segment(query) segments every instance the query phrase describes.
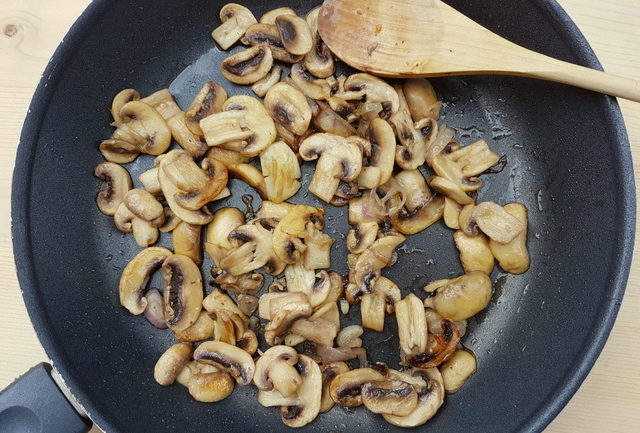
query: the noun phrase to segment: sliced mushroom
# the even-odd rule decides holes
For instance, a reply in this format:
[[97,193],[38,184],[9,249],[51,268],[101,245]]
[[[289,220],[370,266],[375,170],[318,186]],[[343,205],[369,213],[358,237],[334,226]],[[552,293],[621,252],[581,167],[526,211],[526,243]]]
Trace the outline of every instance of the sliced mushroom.
[[291,67],[290,76],[290,84],[291,84],[298,89],[306,96],[315,100],[324,100],[330,98],[332,88],[328,81],[324,79],[315,79],[307,73],[303,66],[298,62]]
[[181,111],[172,95],[168,89],[162,89],[142,99],[141,101],[155,109],[162,117],[166,121]]
[[403,90],[407,103],[409,109],[413,119],[416,122],[426,118],[437,120],[439,119],[440,110],[442,106],[442,102],[438,100],[435,91],[430,83],[427,79],[419,78],[406,79],[403,84]]
[[152,273],[162,265],[166,258],[170,257],[173,253],[166,248],[158,247],[149,247],[138,253],[127,265],[124,269],[119,282],[119,290],[120,302],[131,314],[138,315],[143,313],[147,305],[147,301],[144,294],[147,283]]
[[483,202],[475,206],[463,209],[460,215],[460,225],[461,230],[470,235],[478,235],[479,229],[494,241],[501,243],[508,243],[512,241],[521,233],[525,230],[526,226],[523,222],[514,216],[502,207],[493,202]]
[[185,112],[186,124],[190,131],[197,136],[205,135],[200,127],[200,121],[206,117],[221,111],[224,103],[228,98],[226,90],[216,82],[210,81],[203,84],[204,85],[192,101],[190,106]]
[[144,311],[144,314],[148,321],[155,327],[159,329],[167,329],[167,323],[164,317],[163,298],[157,289],[152,288],[146,292],[145,297],[147,301],[147,304]]
[[172,346],[163,353],[155,364],[154,371],[154,378],[159,385],[166,386],[173,384],[179,374],[190,360],[194,350],[192,345],[183,343],[177,343]]
[[335,111],[332,110],[328,104],[321,101],[316,101],[316,105],[318,106],[318,111],[314,115],[312,120],[314,127],[320,131],[345,137],[356,135],[357,133],[356,129],[344,119],[338,115]]
[[281,7],[276,9],[268,11],[261,16],[259,22],[265,24],[271,24],[269,25],[275,24],[275,20],[278,16],[282,15],[286,15],[297,16],[296,12],[292,9],[288,7]]
[[206,311],[201,311],[196,321],[189,327],[183,330],[174,332],[176,338],[183,342],[196,342],[206,340],[214,336],[214,322]]
[[293,264],[299,262],[303,257],[304,252],[307,248],[302,239],[307,236],[309,224],[318,229],[322,229],[322,221],[324,213],[324,209],[303,205],[296,205],[289,213],[282,218],[276,227],[273,234],[273,248],[277,256],[284,262],[288,264]]
[[344,84],[344,90],[347,92],[361,92],[366,98],[366,102],[381,103],[383,108],[382,115],[383,119],[389,119],[399,110],[400,104],[399,96],[392,86],[387,83],[383,80],[366,73],[357,73],[348,77]]
[[509,203],[502,208],[519,221],[523,226],[523,230],[508,243],[501,243],[492,239],[488,242],[492,254],[498,261],[504,271],[514,274],[521,274],[528,270],[530,263],[530,259],[526,244],[527,240],[527,227],[528,223],[527,208],[523,205],[519,203]]
[[270,73],[259,81],[253,84],[252,87],[253,92],[258,96],[264,98],[267,93],[269,89],[279,82],[282,72],[282,67],[276,65],[272,67]]
[[213,282],[219,285],[222,290],[234,292],[238,294],[255,294],[262,288],[264,281],[264,276],[261,274],[253,273],[234,276],[219,268],[212,268],[211,273],[214,278]]
[[308,189],[318,197],[326,202],[330,202],[337,190],[341,180],[348,182],[355,180],[361,172],[363,151],[361,140],[357,137],[350,137],[346,138],[326,133],[317,133],[304,140],[300,146],[299,152],[301,157],[307,161],[318,159],[314,175]]
[[193,158],[199,158],[207,152],[209,148],[200,136],[196,135],[189,129],[186,116],[184,112],[181,111],[166,121],[172,133],[173,137],[183,149],[187,151]]
[[96,201],[98,207],[103,214],[111,216],[115,215],[117,208],[123,200],[126,194],[132,187],[132,180],[127,170],[119,165],[111,162],[103,162],[98,165],[94,171],[94,175],[101,180],[101,189],[97,196]]
[[190,224],[182,222],[176,226],[172,233],[173,245],[175,254],[184,255],[190,258],[196,265],[200,266],[202,263],[202,252],[200,239],[201,237],[201,227],[203,226]]
[[336,345],[340,347],[362,347],[362,341],[360,337],[363,335],[364,331],[362,327],[358,325],[352,325],[344,328],[340,331],[336,337]]
[[216,42],[223,50],[227,50],[241,38],[249,27],[257,22],[251,11],[245,7],[234,3],[228,3],[221,9],[219,14],[222,24],[215,29],[211,35]]
[[114,120],[114,126],[118,126],[123,120],[120,114],[122,107],[127,103],[133,101],[137,101],[141,99],[141,95],[137,90],[133,89],[125,89],[121,91],[114,97],[110,111]]
[[362,402],[371,411],[375,413],[388,414],[399,416],[407,416],[416,408],[418,401],[418,394],[415,389],[411,384],[401,381],[396,380],[368,381],[361,387]]
[[245,332],[248,326],[248,318],[241,312],[239,308],[230,296],[216,288],[215,290],[204,299],[203,306],[211,316],[214,321],[214,335],[216,340],[225,342],[234,345],[241,339],[246,337]]
[[416,355],[425,352],[427,348],[428,336],[428,331],[424,307],[422,302],[415,294],[410,294],[403,299],[395,303],[396,317],[398,324],[398,336],[403,357],[411,355]]
[[234,377],[237,383],[242,386],[250,384],[253,378],[255,370],[255,364],[252,357],[244,350],[230,344],[219,341],[207,341],[198,346],[192,357],[197,361],[213,365],[218,368]]
[[453,279],[436,281],[423,288],[428,292],[436,292],[433,302],[436,309],[441,315],[451,320],[462,320],[470,318],[486,307],[490,300],[492,292],[491,287],[491,281],[487,275],[482,272],[474,271]]
[[246,329],[240,339],[236,340],[236,346],[242,349],[251,355],[255,354],[258,348],[258,340],[256,335],[251,329]]
[[209,224],[213,216],[207,208],[203,207],[197,210],[190,210],[184,208],[178,204],[175,197],[176,197],[186,193],[179,189],[173,181],[168,176],[163,169],[162,164],[163,166],[164,161],[171,162],[167,158],[163,158],[158,173],[158,179],[162,189],[166,201],[173,213],[182,220],[190,224],[201,225]]
[[253,165],[244,163],[242,164],[228,166],[228,170],[230,175],[243,181],[256,190],[262,198],[267,198],[266,186],[264,177],[261,171]]
[[236,151],[247,157],[257,156],[275,140],[276,134],[274,123],[262,103],[253,97],[242,95],[237,95],[228,99],[223,106],[223,112],[211,115],[202,120],[200,124],[205,136],[208,146],[220,146],[226,149]]
[[245,223],[244,214],[236,208],[221,208],[215,214],[212,220],[207,227],[205,243],[205,249],[212,259],[215,265],[219,266],[220,262],[228,253],[232,249],[238,245],[238,242],[229,238],[229,234],[235,229]]
[[309,12],[306,18],[308,24],[312,35],[312,49],[305,55],[304,62],[305,67],[310,73],[319,78],[326,78],[332,76],[335,71],[335,63],[331,52],[318,33],[318,27],[317,23],[320,7],[318,7]]
[[295,63],[301,61],[303,57],[300,55],[295,55],[290,53],[285,49],[284,44],[280,37],[280,34],[275,24],[269,24],[259,23],[253,25],[247,29],[241,41],[246,45],[268,47],[272,53],[274,59],[280,61],[287,63]]
[[489,239],[483,234],[479,234],[474,236],[470,236],[459,230],[454,233],[454,239],[456,246],[460,253],[460,258],[464,271],[467,273],[474,271],[479,271],[489,275],[493,271],[494,265],[494,257],[489,246]]
[[302,382],[302,378],[294,366],[298,361],[298,354],[294,348],[286,346],[279,345],[270,348],[262,354],[256,363],[256,368],[254,376],[254,383],[259,390],[268,391],[275,389],[286,398],[295,395]]
[[114,223],[118,229],[124,232],[133,232],[133,235],[136,242],[140,247],[147,247],[155,243],[159,237],[158,228],[156,227],[150,222],[143,219],[139,218],[132,212],[128,208],[123,201],[119,206],[114,217]]
[[443,216],[444,208],[444,196],[437,194],[433,195],[429,189],[425,180],[419,170],[405,170],[397,174],[395,179],[402,189],[404,197],[404,206],[397,212],[391,215],[391,222],[395,229],[404,234],[414,234],[424,230],[436,222]]
[[348,371],[340,374],[335,377],[330,386],[330,393],[331,397],[336,404],[347,407],[354,407],[362,405],[362,387],[365,383],[373,381],[380,381],[384,380],[384,376],[379,372],[371,368],[360,368],[354,370]]
[[122,204],[137,218],[149,222],[152,226],[157,227],[164,223],[164,213],[162,204],[151,194],[147,190],[135,188],[128,191],[123,198]]
[[366,250],[376,240],[379,228],[378,222],[366,221],[357,224],[355,228],[350,230],[347,235],[347,249],[353,254],[360,254]]
[[286,267],[285,272],[286,283],[288,292],[293,293],[304,293],[307,297],[311,306],[315,308],[325,302],[331,290],[331,281],[326,271],[322,271],[317,274],[313,269],[309,270],[300,264],[291,264]]
[[270,321],[265,327],[265,339],[270,346],[280,344],[280,337],[286,333],[294,322],[299,319],[305,317],[309,317],[313,311],[305,296],[297,293],[286,293],[285,296],[274,297],[268,304],[269,310]]
[[278,30],[282,44],[288,52],[294,55],[304,55],[311,51],[313,44],[313,39],[311,31],[307,22],[296,15],[283,14],[285,15],[278,15],[275,19],[275,25]]
[[138,146],[123,140],[115,139],[109,139],[101,142],[99,146],[99,150],[107,161],[119,164],[126,164],[135,160],[140,153]]
[[366,133],[366,137],[371,144],[371,152],[358,178],[358,184],[362,187],[370,189],[374,188],[387,182],[391,177],[395,161],[396,145],[395,137],[391,126],[383,119],[376,118],[372,120]]
[[193,325],[199,317],[202,306],[203,294],[202,278],[198,267],[189,257],[178,255],[172,255],[165,260],[162,266],[164,273],[164,285],[165,315],[169,327],[175,331],[182,331]]
[[223,76],[228,80],[235,84],[247,85],[255,83],[265,77],[269,72],[273,64],[273,59],[271,51],[268,47],[261,45],[246,49],[224,60],[221,64],[220,69]]
[[[313,342],[321,346],[331,347],[335,338],[336,338],[339,328],[336,324],[326,319],[317,317],[312,317],[307,319],[303,318],[295,321],[290,328],[291,333]],[[337,312],[337,307],[335,311]]]
[[308,128],[311,120],[312,115],[311,110],[304,95],[298,90],[292,86],[286,83],[278,83],[269,89],[265,97],[265,105],[267,110],[273,119],[295,134],[300,135],[304,134]]
[[312,224],[307,224],[307,234],[304,239],[304,241],[306,248],[303,254],[302,262],[304,267],[308,269],[324,269],[330,267],[330,258],[331,248],[335,240],[330,236],[320,231]]
[[[139,175],[138,178],[143,185],[144,189],[150,193],[154,195],[158,195],[162,194],[162,190],[158,178],[158,167],[154,167]],[[166,221],[166,214],[165,219]]]
[[445,202],[443,214],[443,218],[446,226],[454,230],[460,229],[459,216],[462,209],[462,205],[461,205],[454,200],[448,197],[445,197]]
[[273,245],[275,234],[270,231],[271,228],[269,220],[258,219],[235,229],[229,234],[229,239],[239,241],[240,245],[236,248],[232,250],[224,257],[220,260],[219,267],[236,276],[251,272],[264,266],[266,271],[272,275],[276,275],[282,272],[285,266],[285,262],[281,260],[274,250]]
[[332,362],[334,363],[324,364],[320,367],[322,375],[322,393],[320,413],[328,412],[334,405],[334,402],[330,394],[330,387],[332,382],[338,375],[349,371],[349,368],[347,364],[343,362]]
[[207,153],[207,157],[215,159],[221,162],[229,168],[230,167],[248,163],[251,158],[233,150],[224,149],[224,148],[215,146],[217,147],[211,147]]
[[171,132],[165,121],[158,111],[149,105],[141,101],[131,101],[124,105],[120,111],[122,122],[113,134],[113,139],[126,142],[136,146],[139,152],[154,155],[159,155],[165,152],[171,143]]
[[188,383],[188,389],[191,396],[197,401],[209,403],[221,401],[229,396],[233,391],[235,382],[229,374],[224,372],[213,372],[209,373],[197,373],[192,376]]
[[[438,325],[430,329],[430,337],[427,349],[423,352],[405,356],[404,359],[407,364],[423,369],[425,369],[439,366],[453,355],[460,341],[461,336],[455,324],[451,321],[447,319],[441,319]],[[428,311],[424,313],[427,315]]]
[[392,281],[385,277],[379,276],[375,282],[373,292],[362,296],[360,309],[361,313],[362,326],[380,332],[384,330],[385,311],[389,315],[395,311],[395,303],[401,300],[401,293],[399,287]]
[[296,205],[284,202],[282,203],[275,203],[265,199],[262,203],[260,208],[257,213],[257,218],[274,219],[280,220],[293,210]]
[[445,391],[449,394],[453,394],[457,392],[464,383],[476,372],[477,364],[475,356],[471,351],[464,349],[459,350],[440,367],[440,371],[442,376]]
[[418,403],[415,409],[409,414],[405,416],[401,416],[388,414],[383,414],[384,419],[391,424],[400,427],[413,427],[421,425],[425,423],[435,415],[444,402],[444,390],[440,373],[437,369],[433,368],[425,370],[414,370],[413,374],[422,377],[428,385],[418,392]]
[[275,203],[280,203],[290,198],[299,190],[300,186],[299,180],[301,176],[300,166],[297,158],[295,154],[288,145],[281,141],[276,141],[267,148],[260,156],[260,163],[263,175],[266,195],[269,200]]

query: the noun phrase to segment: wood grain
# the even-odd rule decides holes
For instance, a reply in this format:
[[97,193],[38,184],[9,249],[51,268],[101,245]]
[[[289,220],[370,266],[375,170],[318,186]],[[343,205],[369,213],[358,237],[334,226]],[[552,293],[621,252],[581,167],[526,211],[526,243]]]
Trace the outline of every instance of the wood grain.
[[[2,130],[0,137],[0,277],[4,281],[0,288],[0,387],[3,388],[31,366],[46,359],[29,321],[15,276],[10,235],[10,187],[13,164],[21,126],[30,99],[50,56],[70,26],[89,2],[85,0],[0,0],[0,115]],[[605,349],[587,379],[568,405],[548,428],[546,433],[618,433],[638,431],[640,424],[640,349],[640,268],[636,254],[625,298],[617,321]],[[638,79],[640,72],[640,8],[637,0],[558,0],[584,33],[608,72],[618,75]],[[625,118],[635,161],[640,157],[640,104],[621,100],[620,104]]]

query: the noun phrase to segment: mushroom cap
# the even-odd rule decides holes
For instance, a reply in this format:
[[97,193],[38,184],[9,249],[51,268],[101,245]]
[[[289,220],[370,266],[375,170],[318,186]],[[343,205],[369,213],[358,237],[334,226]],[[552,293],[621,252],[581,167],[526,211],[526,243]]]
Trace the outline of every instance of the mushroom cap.
[[164,223],[164,214],[163,207],[154,196],[144,189],[135,188],[128,191],[124,197],[123,202],[126,206],[136,217],[149,222],[153,225],[157,227]]
[[205,242],[205,248],[215,264],[218,266],[220,262],[224,257],[228,251],[239,243],[233,240],[228,239],[229,234],[235,229],[245,223],[245,219],[244,215],[239,209],[227,207],[219,209],[214,215],[212,220],[207,226]]
[[221,63],[220,68],[222,75],[228,80],[235,84],[245,85],[255,83],[267,75],[271,68],[273,63],[273,58],[271,50],[266,46],[262,45],[258,45],[240,52],[226,59]]
[[230,374],[234,377],[239,385],[246,385],[250,384],[253,378],[255,370],[255,364],[253,358],[247,352],[242,349],[227,343],[219,341],[207,341],[200,344],[193,354],[194,359],[200,362],[211,364]]
[[165,304],[165,315],[169,327],[176,331],[183,331],[191,326],[197,321],[202,307],[203,297],[203,290],[202,279],[199,268],[189,257],[180,255],[172,255],[165,260],[163,264],[164,278],[164,287],[163,292]]
[[106,215],[115,215],[117,209],[127,193],[132,187],[132,180],[127,170],[123,167],[117,164],[110,162],[103,162],[98,165],[93,174],[102,181],[102,187],[96,198],[96,202],[101,212]]
[[313,39],[311,31],[307,22],[296,15],[285,14],[275,17],[275,24],[281,39],[283,45],[288,52],[294,55],[306,55],[313,47]]
[[283,15],[290,15],[297,16],[296,12],[292,9],[288,7],[281,7],[269,11],[263,14],[259,20],[260,23],[272,25],[275,24],[275,20],[278,16]]
[[147,301],[144,297],[144,293],[146,285],[152,273],[162,265],[166,258],[170,257],[173,253],[168,249],[161,247],[149,247],[141,251],[127,264],[122,273],[119,284],[119,292],[120,302],[131,314],[138,315],[143,313],[147,305]]

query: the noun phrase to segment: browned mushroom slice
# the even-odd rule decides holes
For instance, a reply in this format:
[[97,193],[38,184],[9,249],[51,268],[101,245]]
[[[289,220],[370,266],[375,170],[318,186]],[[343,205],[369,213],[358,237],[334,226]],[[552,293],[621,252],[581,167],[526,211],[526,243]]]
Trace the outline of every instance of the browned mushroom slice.
[[268,344],[273,346],[280,343],[280,337],[286,333],[294,322],[300,318],[309,317],[313,311],[305,296],[297,293],[288,293],[281,296],[271,299],[268,305],[270,321],[265,327],[265,338]]
[[280,36],[284,48],[290,53],[294,55],[304,55],[311,51],[313,44],[313,38],[308,23],[303,19],[295,15],[280,15],[275,18],[275,24]]
[[441,101],[438,101],[435,91],[427,79],[419,78],[415,79],[405,79],[403,86],[403,90],[407,103],[410,112],[414,121],[417,122],[423,119],[428,118],[438,120],[442,103]]
[[188,389],[191,396],[197,401],[208,403],[221,401],[229,396],[233,391],[235,382],[229,374],[224,372],[213,372],[209,373],[197,373],[192,376],[188,383]]
[[483,202],[466,210],[466,208],[461,212],[460,217],[461,230],[470,235],[477,235],[479,229],[494,241],[502,243],[508,243],[525,230],[526,226],[525,224],[502,207],[493,202]]
[[275,203],[280,203],[290,198],[299,190],[300,186],[299,180],[301,176],[300,168],[298,160],[291,148],[281,141],[276,141],[267,148],[260,156],[260,166],[261,164],[265,192],[268,199]]
[[520,221],[524,225],[523,230],[508,243],[500,243],[492,239],[490,240],[489,245],[492,253],[498,261],[504,271],[514,274],[521,274],[528,270],[530,263],[529,255],[526,244],[527,238],[527,208],[523,205],[519,203],[510,203],[503,207],[507,212]]
[[158,178],[158,167],[154,167],[146,171],[139,175],[139,179],[143,186],[145,190],[154,195],[162,195],[162,190]]
[[259,390],[265,391],[276,390],[285,397],[289,397],[295,394],[302,382],[302,378],[294,366],[298,361],[298,354],[294,348],[286,346],[279,345],[270,348],[263,353],[256,363],[256,368],[254,376],[254,383]]
[[162,206],[153,195],[142,189],[132,189],[126,193],[122,201],[118,207],[114,216],[114,222],[117,228],[124,232],[132,232],[137,244],[142,247],[146,247],[156,242],[159,236],[158,229],[164,222],[164,211]]
[[189,327],[183,330],[174,332],[176,338],[183,342],[196,342],[206,340],[212,338],[214,335],[214,322],[206,311],[201,311],[196,321]]
[[245,7],[234,3],[228,3],[221,9],[219,14],[222,24],[212,31],[211,36],[223,50],[227,50],[242,37],[247,29],[257,21],[251,11]]
[[401,293],[399,287],[392,281],[380,275],[376,280],[372,293],[363,295],[360,305],[362,326],[380,332],[384,330],[385,311],[389,315],[395,311],[395,303],[401,300]]
[[409,415],[416,407],[418,402],[418,395],[414,387],[410,384],[402,381],[394,380],[368,381],[361,387],[362,402],[371,412],[403,416]]
[[234,84],[239,84],[243,85],[252,84],[260,80],[267,75],[271,68],[273,63],[273,59],[272,54],[269,48],[265,46],[256,46],[240,52],[226,59],[222,62],[220,67],[222,75]]
[[113,139],[127,142],[137,146],[139,152],[154,155],[159,155],[165,152],[171,143],[171,132],[162,116],[152,107],[141,101],[130,101],[121,108],[120,114],[122,122],[113,134]]
[[315,101],[319,108],[318,112],[314,114],[312,121],[314,127],[323,132],[346,137],[352,136],[357,134],[356,129],[344,119],[331,109],[329,105],[321,101]]
[[173,96],[168,89],[162,89],[142,99],[141,101],[154,108],[166,121],[177,114],[181,111],[174,99]]
[[258,23],[249,27],[245,33],[241,41],[244,45],[259,46],[264,46],[269,48],[272,53],[275,60],[281,61],[287,63],[295,63],[301,61],[303,56],[289,53],[285,48],[279,32],[275,24],[270,24]]
[[310,73],[319,78],[327,78],[334,74],[335,70],[335,64],[332,53],[319,35],[317,21],[320,10],[320,7],[314,9],[307,15],[306,19],[312,34],[313,41],[311,50],[305,55],[304,62],[305,67]]
[[476,372],[477,364],[475,356],[470,350],[462,349],[457,351],[439,368],[442,375],[443,383],[445,391],[449,394],[453,394],[457,392],[466,381]]
[[94,175],[101,180],[101,189],[97,196],[96,201],[98,207],[103,214],[111,216],[115,215],[117,209],[126,194],[132,187],[132,180],[127,170],[119,165],[111,162],[103,162],[95,168]]
[[230,150],[215,146],[210,148],[206,155],[209,158],[217,159],[225,165],[225,166],[230,167],[236,165],[247,163],[251,158],[236,151]]
[[387,122],[382,119],[377,118],[372,120],[365,136],[371,144],[371,151],[358,178],[358,184],[362,187],[370,189],[374,188],[387,182],[391,177],[395,161],[396,145],[395,137],[392,128]]
[[141,99],[141,95],[137,90],[133,89],[125,89],[121,91],[114,97],[110,111],[114,120],[113,126],[118,126],[123,120],[120,114],[122,107],[127,103],[133,101],[137,101]]
[[228,166],[228,170],[231,177],[237,178],[243,181],[256,190],[260,195],[264,199],[268,198],[265,182],[263,174],[259,169],[252,165],[247,163],[232,165]]
[[391,221],[395,229],[404,234],[414,234],[424,230],[436,222],[442,217],[444,210],[444,197],[438,194],[434,195],[430,191],[424,178],[419,170],[405,170],[396,175],[395,179],[402,189],[404,194],[404,207],[397,212],[391,215]]
[[479,271],[489,275],[494,267],[494,258],[489,245],[489,239],[483,234],[479,234],[474,236],[470,236],[459,230],[454,233],[454,240],[457,248],[460,254],[460,258],[464,271],[467,273],[474,271]]
[[343,362],[335,362],[326,364],[324,362],[321,367],[322,379],[322,395],[320,413],[328,412],[334,405],[334,402],[330,394],[330,387],[332,382],[338,375],[349,371],[349,368],[347,364]]
[[291,68],[289,82],[306,96],[315,100],[321,100],[328,99],[331,95],[331,86],[327,80],[323,79],[315,79],[307,73],[303,66],[299,63],[295,63]]
[[175,198],[176,196],[185,193],[181,191],[165,173],[161,164],[160,169],[158,172],[158,178],[161,185],[164,196],[167,203],[175,215],[182,220],[190,224],[201,225],[209,224],[213,216],[206,207],[196,210],[189,210],[184,208],[178,204]]
[[440,323],[441,333],[432,334],[435,343],[423,352],[416,354],[411,354],[406,357],[406,362],[410,365],[418,368],[425,369],[437,367],[451,357],[455,352],[460,340],[460,334],[457,328],[453,322],[444,318]]
[[176,255],[172,255],[165,260],[163,264],[164,278],[164,287],[163,291],[165,304],[165,315],[169,327],[175,331],[182,331],[193,325],[198,318],[202,307],[203,295],[203,288],[200,270],[191,259],[185,256]]
[[487,275],[482,272],[474,271],[453,279],[447,280],[439,280],[431,283],[424,288],[425,291],[430,292],[436,291],[436,295],[432,300],[437,311],[444,317],[454,321],[467,319],[473,316],[486,307],[490,300],[492,292],[491,287],[491,281]]
[[185,222],[182,222],[176,226],[172,233],[173,246],[175,254],[184,255],[190,258],[198,266],[202,264],[202,252],[200,239],[202,226],[190,224]]
[[377,238],[379,227],[377,222],[366,221],[356,224],[354,229],[349,230],[347,237],[347,248],[351,254],[360,254],[366,250]]
[[308,161],[318,159],[313,177],[308,189],[315,195],[326,202],[330,202],[338,188],[340,180],[348,182],[355,180],[361,172],[363,149],[359,137],[342,137],[335,135],[323,133],[319,133],[311,136],[302,142],[299,151],[301,157]]
[[185,113],[181,111],[166,121],[171,131],[173,137],[183,149],[187,151],[193,158],[199,158],[207,152],[209,148],[199,136],[195,134],[189,129],[186,118]]
[[379,372],[370,368],[360,368],[354,370],[348,371],[340,374],[335,377],[330,386],[330,393],[331,397],[336,404],[347,407],[354,407],[362,405],[362,386],[366,383],[372,381],[380,381],[384,380],[384,376]]
[[383,414],[384,419],[391,424],[400,427],[413,427],[421,425],[425,423],[435,415],[444,402],[444,394],[443,381],[439,371],[435,368],[431,368],[426,370],[414,369],[413,375],[421,377],[425,380],[427,385],[418,391],[418,403],[416,407],[410,414],[403,416],[388,414]]
[[203,84],[204,85],[192,101],[190,106],[185,112],[186,124],[190,131],[197,136],[205,135],[200,127],[200,121],[209,115],[221,112],[224,102],[228,99],[226,90],[216,82],[210,81]]
[[282,67],[278,66],[273,66],[269,74],[259,81],[253,84],[252,89],[256,95],[264,98],[270,88],[272,87],[280,81],[282,71]]
[[267,24],[271,24],[269,25],[275,24],[275,20],[278,16],[283,15],[288,15],[297,16],[296,12],[292,9],[288,7],[281,7],[276,9],[269,11],[263,14],[259,20],[260,23]]
[[253,378],[255,370],[255,364],[251,356],[247,352],[242,349],[226,343],[218,341],[208,341],[201,344],[195,351],[193,357],[197,361],[213,365],[230,374],[234,377],[239,385],[246,385],[250,384]]
[[424,119],[415,124],[412,121],[403,92],[400,86],[396,86],[396,90],[399,96],[400,106],[398,111],[390,120],[394,128],[401,145],[396,148],[396,163],[404,169],[415,169],[425,162],[427,152],[432,146],[438,135],[439,127],[437,123],[434,119]]
[[149,222],[152,226],[157,227],[164,223],[164,213],[162,204],[151,194],[147,190],[135,188],[137,189],[132,189],[125,194],[122,202],[136,217]]
[[445,202],[443,216],[444,221],[447,226],[448,227],[454,230],[460,229],[459,216],[462,209],[462,205],[461,205],[454,200],[448,197],[445,197]]
[[288,264],[294,264],[301,260],[306,249],[307,248],[302,239],[307,236],[310,223],[312,228],[321,229],[324,213],[324,209],[303,205],[296,205],[289,213],[282,218],[276,227],[273,234],[273,249],[278,257],[284,262]]
[[278,83],[269,89],[265,97],[265,105],[267,110],[273,119],[295,134],[300,135],[304,134],[308,128],[311,120],[312,115],[311,110],[304,95],[297,89],[286,83]]
[[215,214],[212,220],[207,227],[205,243],[205,249],[212,259],[214,264],[218,266],[224,257],[228,254],[230,250],[238,246],[239,242],[229,238],[230,233],[238,227],[245,224],[244,214],[239,210],[235,208],[221,208]]
[[344,84],[344,90],[347,92],[362,92],[366,98],[366,102],[381,103],[383,110],[381,114],[384,119],[389,119],[399,110],[400,104],[399,96],[392,86],[383,80],[367,73],[357,73],[348,77]]
[[155,364],[154,371],[154,378],[159,385],[166,386],[173,384],[179,374],[190,360],[194,350],[192,345],[183,343],[177,343],[172,346],[163,353]]
[[120,304],[127,309],[131,314],[138,315],[142,314],[145,310],[147,303],[145,296],[146,285],[152,273],[162,265],[166,258],[170,257],[173,253],[166,248],[158,247],[149,247],[139,252],[127,265],[124,269],[120,278],[119,287]]
[[415,294],[410,294],[403,299],[395,303],[396,317],[398,324],[398,334],[402,357],[424,353],[427,349],[428,337],[428,331],[424,307],[422,302]]
[[107,161],[119,164],[126,164],[135,160],[140,153],[138,146],[123,140],[109,139],[101,142],[99,149],[102,154]]

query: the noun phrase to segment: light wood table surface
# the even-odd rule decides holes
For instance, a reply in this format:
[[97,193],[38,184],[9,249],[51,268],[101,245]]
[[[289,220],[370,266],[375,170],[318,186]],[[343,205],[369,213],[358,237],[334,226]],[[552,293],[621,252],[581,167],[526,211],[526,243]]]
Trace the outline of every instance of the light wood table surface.
[[[10,186],[16,148],[22,123],[33,92],[50,57],[70,26],[88,4],[88,0],[0,0],[0,274],[0,390],[34,364],[47,359],[38,341],[27,315],[15,274],[10,233]],[[636,253],[624,301],[610,339],[592,371],[575,396],[546,431],[550,433],[640,432],[640,270]],[[586,36],[607,71],[619,75],[640,79],[640,0],[558,0]],[[640,104],[620,100],[635,161],[640,159]]]

